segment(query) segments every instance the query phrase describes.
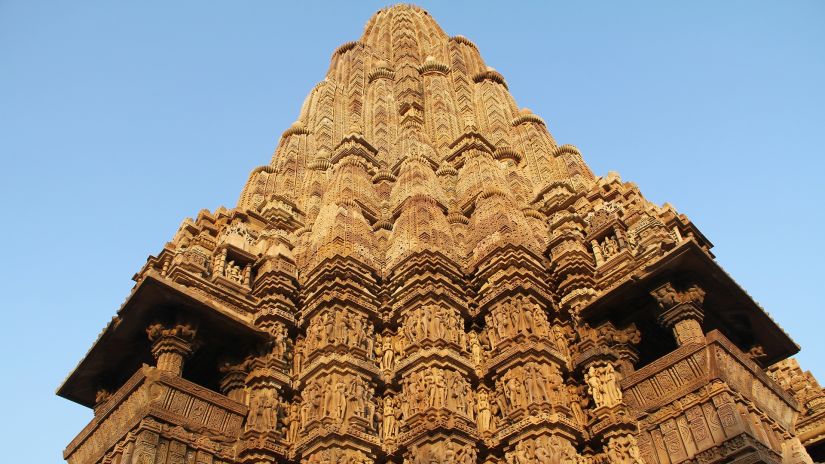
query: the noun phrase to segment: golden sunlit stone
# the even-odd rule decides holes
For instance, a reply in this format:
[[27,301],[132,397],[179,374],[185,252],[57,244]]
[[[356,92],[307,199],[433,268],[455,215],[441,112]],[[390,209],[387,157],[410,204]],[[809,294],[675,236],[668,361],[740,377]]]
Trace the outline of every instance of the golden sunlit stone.
[[335,49],[327,75],[307,97],[297,121],[284,131],[271,164],[253,169],[235,208],[204,211],[183,223],[173,239],[136,274],[134,291],[57,393],[94,409],[94,419],[64,451],[69,463],[157,464],[298,463],[486,464],[812,462],[806,450],[821,451],[825,429],[825,395],[812,376],[789,359],[799,348],[714,261],[710,243],[683,213],[647,202],[635,184],[622,181],[616,173],[595,178],[576,147],[556,144],[543,119],[515,103],[500,72],[485,64],[473,42],[461,36],[448,37],[424,9],[401,4],[378,12],[368,23],[361,38]]

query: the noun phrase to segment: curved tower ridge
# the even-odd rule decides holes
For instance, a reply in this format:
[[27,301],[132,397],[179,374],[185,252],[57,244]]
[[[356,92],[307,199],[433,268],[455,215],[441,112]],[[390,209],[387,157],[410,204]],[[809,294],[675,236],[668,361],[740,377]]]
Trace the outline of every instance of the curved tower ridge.
[[235,208],[204,211],[184,222],[172,240],[138,272],[133,293],[58,394],[94,408],[94,420],[65,450],[69,463],[316,464],[660,464],[744,462],[812,463],[803,446],[823,446],[825,433],[825,392],[792,361],[782,361],[799,348],[713,260],[710,243],[685,215],[647,201],[636,186],[613,173],[595,178],[574,145],[558,145],[541,117],[515,104],[504,76],[483,61],[476,46],[464,36],[448,36],[423,8],[397,4],[373,15],[359,40],[345,43],[333,51],[328,72],[303,101],[297,120],[284,130],[270,163],[252,169]]

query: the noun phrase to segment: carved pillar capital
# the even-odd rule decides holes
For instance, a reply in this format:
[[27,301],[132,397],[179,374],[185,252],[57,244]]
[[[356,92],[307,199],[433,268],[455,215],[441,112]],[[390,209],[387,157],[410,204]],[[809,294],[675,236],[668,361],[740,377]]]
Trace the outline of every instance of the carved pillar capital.
[[184,360],[192,354],[195,348],[193,343],[197,332],[190,324],[182,324],[166,325],[157,323],[149,326],[146,331],[149,339],[152,343],[151,351],[156,360],[156,365],[158,369],[180,376],[182,373]]
[[95,402],[93,409],[96,416],[99,413],[108,400],[112,395],[110,391],[104,388],[101,388],[96,391]]
[[704,335],[701,325],[704,315],[703,304],[705,293],[700,287],[694,285],[683,291],[678,291],[669,282],[651,291],[651,295],[657,300],[661,310],[658,316],[659,324],[666,328],[671,329],[678,344],[682,345],[690,343],[704,343]]
[[575,348],[574,363],[585,367],[594,362],[600,360],[611,362],[624,376],[633,372],[635,364],[638,360],[638,351],[635,346],[641,341],[641,333],[633,323],[623,328],[616,328],[612,323],[608,322],[594,328],[586,324],[578,327],[579,341]]

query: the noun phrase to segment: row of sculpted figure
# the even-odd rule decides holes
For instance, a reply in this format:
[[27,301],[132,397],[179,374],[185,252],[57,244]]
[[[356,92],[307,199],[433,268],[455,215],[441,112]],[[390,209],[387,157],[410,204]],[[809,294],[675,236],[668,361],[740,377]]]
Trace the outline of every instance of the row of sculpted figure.
[[[544,402],[569,406],[574,419],[582,426],[586,423],[585,409],[588,401],[587,396],[581,394],[582,388],[572,384],[562,385],[556,369],[529,362],[526,366],[513,368],[502,378],[499,390],[491,391],[485,388],[474,391],[466,380],[458,373],[437,368],[431,368],[413,374],[405,387],[403,396],[388,395],[383,398],[374,398],[372,390],[365,380],[357,376],[332,374],[310,382],[304,390],[303,397],[290,404],[281,401],[276,391],[269,389],[252,389],[249,395],[250,410],[246,426],[248,430],[264,432],[272,431],[295,444],[306,424],[314,420],[330,417],[340,423],[354,416],[361,417],[372,430],[379,431],[383,440],[395,440],[405,418],[429,407],[449,409],[476,423],[480,432],[495,432],[498,423],[505,420],[507,412],[518,407],[526,400],[529,404]],[[542,371],[549,371],[551,380],[547,381]],[[375,401],[382,405],[376,410]],[[522,383],[512,381],[522,378]]]
[[559,367],[551,363],[543,363],[529,362],[521,366],[517,366],[508,370],[502,377],[497,380],[497,392],[504,392],[505,404],[501,405],[505,414],[511,410],[520,408],[539,403],[568,404],[568,393],[563,381]]
[[302,459],[301,464],[372,464],[374,461],[361,451],[344,449],[327,449],[312,454],[309,458]]
[[338,423],[348,422],[352,417],[359,417],[364,419],[369,427],[375,430],[376,426],[376,414],[373,389],[362,377],[351,374],[343,374],[332,373],[310,380],[302,392],[301,416],[302,429],[311,421],[330,417]]
[[467,351],[468,344],[463,322],[457,310],[453,308],[435,305],[427,305],[411,311],[405,317],[403,330],[408,345],[413,345],[425,340],[443,340],[460,345],[462,351]]
[[296,343],[292,354],[293,372],[297,374],[315,351],[334,345],[363,349],[369,359],[375,359],[382,371],[390,371],[406,356],[430,342],[444,341],[456,345],[461,353],[468,357],[476,368],[480,368],[488,357],[488,353],[504,341],[522,333],[546,337],[563,353],[567,353],[567,342],[558,338],[566,338],[565,327],[555,325],[551,327],[541,307],[522,295],[499,305],[486,317],[487,327],[479,333],[473,331],[465,332],[463,319],[456,308],[436,305],[427,305],[411,311],[406,315],[403,324],[397,333],[375,334],[373,326],[364,315],[349,311],[325,312],[313,317],[307,328],[305,338]]
[[464,331],[462,319],[458,311],[452,308],[433,305],[428,305],[411,311],[406,317],[402,326],[397,334],[388,333],[376,336],[375,351],[381,370],[390,372],[400,360],[406,356],[427,345],[428,342],[444,341],[458,346],[459,352],[470,358],[475,366],[481,366],[485,357],[484,350],[477,333],[473,332],[468,333]]
[[622,393],[619,384],[620,378],[619,374],[610,363],[600,363],[602,364],[590,365],[585,374],[585,380],[588,386],[588,390],[594,401],[596,407],[600,407],[604,406],[611,407],[621,403],[622,399]]
[[502,343],[521,334],[526,335],[534,335],[542,337],[551,337],[551,330],[550,325],[544,312],[539,305],[534,303],[524,296],[519,296],[497,305],[485,316],[486,326],[486,337],[492,351]]
[[428,408],[444,408],[462,415],[474,422],[474,393],[467,379],[458,372],[434,367],[430,367],[425,369],[414,372],[402,381],[404,394],[400,407],[402,416],[407,419],[411,415],[422,411]]
[[513,450],[505,453],[505,456],[507,464],[576,464],[581,463],[584,459],[577,454],[573,445],[566,440],[555,435],[549,436],[543,435],[537,438],[521,440],[516,445]]
[[282,425],[286,424],[288,412],[288,405],[280,399],[277,393],[271,389],[253,389],[249,391],[249,411],[246,424],[246,429],[262,432],[271,431],[275,431],[281,435],[284,431]]
[[302,345],[303,359],[308,359],[310,354],[314,351],[319,350],[331,345],[339,345],[351,348],[357,347],[362,349],[371,357],[373,353],[374,338],[372,325],[365,316],[351,311],[337,310],[332,313],[326,312],[317,315],[312,318],[307,329],[306,338]]
[[477,453],[473,445],[462,445],[448,440],[443,442],[430,443],[419,446],[414,445],[410,447],[407,457],[404,460],[404,464],[476,464]]

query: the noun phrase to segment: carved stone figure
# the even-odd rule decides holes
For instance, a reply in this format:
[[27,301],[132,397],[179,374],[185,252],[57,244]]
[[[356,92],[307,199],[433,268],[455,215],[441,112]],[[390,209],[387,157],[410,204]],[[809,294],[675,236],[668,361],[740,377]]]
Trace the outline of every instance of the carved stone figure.
[[480,432],[487,432],[492,430],[492,411],[487,392],[481,389],[476,396],[477,402],[477,419],[478,427]]
[[622,402],[622,393],[619,384],[618,374],[610,363],[604,363],[597,365],[591,365],[586,372],[586,380],[588,384],[590,393],[597,407],[605,406],[612,407]]

